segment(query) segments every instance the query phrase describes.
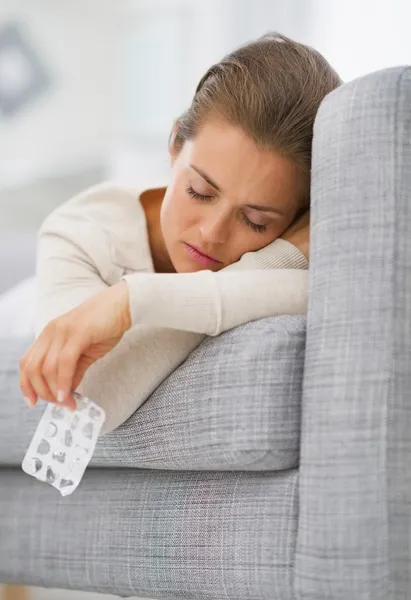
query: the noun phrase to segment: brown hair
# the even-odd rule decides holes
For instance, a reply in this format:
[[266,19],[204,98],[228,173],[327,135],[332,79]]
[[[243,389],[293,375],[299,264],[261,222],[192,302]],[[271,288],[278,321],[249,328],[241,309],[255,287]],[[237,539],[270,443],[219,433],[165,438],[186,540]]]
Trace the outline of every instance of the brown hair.
[[191,106],[178,120],[173,143],[176,150],[180,150],[186,140],[193,138],[207,117],[216,115],[233,125],[241,127],[260,146],[278,151],[289,158],[307,174],[311,168],[311,151],[314,119],[321,102],[326,95],[342,83],[339,77],[322,55],[312,48],[297,42],[277,33],[270,33],[252,42],[244,45],[226,56],[218,63],[210,67],[198,84]]

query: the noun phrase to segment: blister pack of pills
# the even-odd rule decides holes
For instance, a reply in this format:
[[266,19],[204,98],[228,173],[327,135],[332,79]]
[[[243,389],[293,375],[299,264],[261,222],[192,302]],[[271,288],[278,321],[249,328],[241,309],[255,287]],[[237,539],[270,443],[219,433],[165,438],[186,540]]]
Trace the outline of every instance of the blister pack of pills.
[[74,412],[55,404],[49,403],[39,423],[22,463],[22,468],[24,472],[36,478],[40,481],[48,483],[54,487],[64,496],[71,494],[78,486],[90,461],[93,454],[100,431],[106,417],[105,412],[101,407],[88,398],[77,393],[73,393],[77,407]]

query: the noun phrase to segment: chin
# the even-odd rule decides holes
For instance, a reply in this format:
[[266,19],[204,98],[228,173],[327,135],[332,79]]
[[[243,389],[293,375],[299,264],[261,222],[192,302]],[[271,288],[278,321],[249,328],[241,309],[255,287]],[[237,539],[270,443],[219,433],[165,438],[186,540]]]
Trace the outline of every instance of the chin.
[[174,253],[171,249],[169,252],[169,256],[174,268],[176,273],[185,273],[196,272],[201,270],[201,265],[196,265],[194,261],[192,261],[188,258],[184,249],[178,246],[174,248]]
[[213,268],[209,268],[198,264],[185,261],[181,261],[175,265],[176,273],[193,273],[202,271],[207,270],[214,272],[220,271],[224,267]]
[[188,260],[181,256],[181,253],[176,252],[174,253],[170,252],[169,255],[172,264],[176,273],[180,273],[191,272],[192,270],[192,265],[190,265]]
[[187,261],[180,260],[180,261],[173,262],[175,269],[177,273],[192,273],[197,272],[202,270],[206,270],[200,265],[196,265]]
[[193,261],[186,257],[180,255],[175,257],[170,257],[174,267],[176,273],[192,273],[201,271],[207,269],[200,264],[198,264],[194,261]]

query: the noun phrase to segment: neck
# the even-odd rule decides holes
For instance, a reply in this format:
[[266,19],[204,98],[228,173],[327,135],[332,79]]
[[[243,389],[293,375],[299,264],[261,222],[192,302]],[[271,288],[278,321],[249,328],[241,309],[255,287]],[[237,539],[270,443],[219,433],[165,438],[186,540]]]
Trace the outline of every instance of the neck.
[[147,229],[154,269],[156,273],[167,273],[176,272],[167,251],[161,229],[160,216],[162,202],[165,194],[166,188],[162,187],[147,190],[142,193],[140,197],[140,201],[145,212],[147,225]]

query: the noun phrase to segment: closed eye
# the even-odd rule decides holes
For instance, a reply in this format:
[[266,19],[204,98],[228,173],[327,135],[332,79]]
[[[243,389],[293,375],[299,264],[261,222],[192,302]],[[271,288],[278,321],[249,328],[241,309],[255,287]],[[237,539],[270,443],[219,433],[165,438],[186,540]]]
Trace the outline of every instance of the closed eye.
[[211,201],[213,198],[213,196],[200,194],[194,190],[191,186],[187,186],[189,187],[186,187],[186,193],[193,198],[203,201]]
[[255,231],[260,233],[264,233],[267,229],[267,225],[260,225],[255,223],[249,219],[245,213],[241,213],[244,221],[246,225]]
[[[241,214],[243,220],[246,225],[255,231],[260,233],[264,233],[267,229],[267,225],[259,225],[250,220],[243,211]],[[190,186],[186,186],[186,193],[193,198],[205,202],[210,202],[214,197],[210,195],[204,195],[197,192]]]

